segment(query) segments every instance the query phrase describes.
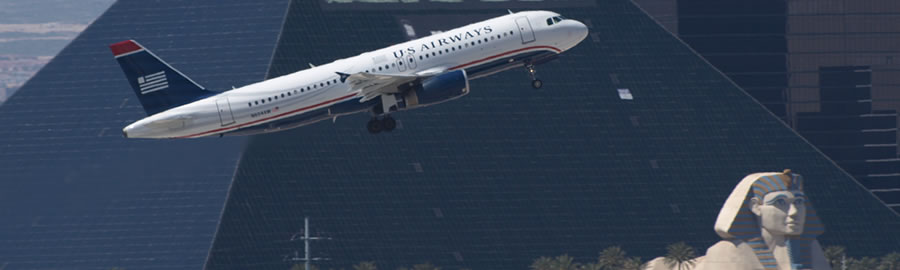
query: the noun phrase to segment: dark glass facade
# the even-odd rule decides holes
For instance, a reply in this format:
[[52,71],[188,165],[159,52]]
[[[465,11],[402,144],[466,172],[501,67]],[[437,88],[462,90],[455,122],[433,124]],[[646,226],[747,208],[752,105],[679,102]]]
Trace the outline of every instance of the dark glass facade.
[[[299,240],[305,216],[310,218],[312,235],[329,239],[312,242],[312,256],[330,259],[315,264],[343,269],[361,261],[375,261],[382,270],[429,261],[446,269],[497,269],[526,268],[534,258],[566,253],[590,261],[606,246],[621,245],[632,255],[647,259],[664,255],[667,244],[683,241],[702,249],[718,240],[712,229],[716,213],[735,184],[747,173],[790,168],[808,178],[808,194],[827,227],[822,243],[845,245],[853,253],[875,257],[900,248],[900,219],[854,180],[628,0],[510,3],[512,10],[544,8],[587,23],[592,32],[584,42],[554,61],[537,67],[545,88],[533,90],[525,70],[513,70],[471,82],[472,92],[459,100],[398,114],[399,130],[372,136],[365,129],[366,115],[355,115],[283,132],[246,138],[183,140],[126,140],[118,133],[123,126],[145,116],[106,45],[133,37],[193,79],[211,89],[227,89],[400,42],[410,37],[409,25],[417,37],[506,13],[495,4],[445,3],[343,6],[345,1],[119,1],[0,109],[0,269],[126,268],[131,269],[287,269],[304,250]],[[633,100],[619,97],[626,88]]]
[[743,1],[739,0],[681,0],[677,2],[679,36],[695,50],[778,117],[786,118],[785,92],[788,82],[787,66],[786,13],[786,4],[784,0]]
[[199,140],[131,140],[122,138],[121,128],[146,116],[109,49],[108,44],[134,38],[193,79],[211,89],[224,90],[263,79],[282,23],[287,1],[171,1],[122,1],[113,5],[0,108],[0,269],[200,269],[207,257],[244,140],[239,138]]
[[[719,208],[737,181],[750,172],[792,169],[808,177],[810,196],[829,228],[821,242],[844,245],[858,254],[881,254],[900,247],[900,219],[867,191],[779,120],[628,1],[598,1],[590,6],[547,8],[584,22],[592,29],[589,38],[556,61],[537,67],[545,86],[539,90],[531,89],[525,70],[513,70],[471,82],[472,93],[454,102],[396,114],[400,129],[373,137],[365,131],[366,115],[355,115],[280,133],[251,137],[241,160],[207,265],[208,269],[288,268],[305,252],[301,236],[304,216],[311,219],[311,235],[330,238],[311,242],[312,256],[331,259],[313,263],[324,267],[345,268],[362,261],[375,261],[380,268],[390,269],[429,261],[446,269],[493,269],[526,268],[534,258],[567,253],[581,260],[591,260],[606,246],[622,245],[630,254],[648,259],[665,254],[665,245],[683,240],[700,249],[719,240],[711,228]],[[268,76],[273,77],[306,68],[308,62],[319,64],[409,39],[409,27],[419,36],[502,14],[495,9],[361,8],[334,8],[324,1],[293,1]],[[621,100],[618,90],[627,88],[634,100]],[[781,79],[773,79],[784,88],[783,69]]]
[[[896,211],[900,211],[900,154],[897,142],[898,138],[896,110],[900,110],[899,68],[893,59],[900,57],[900,47],[896,46],[900,29],[894,21],[900,14],[900,4],[891,0],[856,1],[820,0],[711,1],[704,0],[636,0],[648,13],[691,46],[695,50],[773,113],[800,132]],[[670,22],[673,12],[678,22],[673,29]],[[873,118],[881,122],[876,126],[869,125]],[[847,125],[861,126],[849,131]]]

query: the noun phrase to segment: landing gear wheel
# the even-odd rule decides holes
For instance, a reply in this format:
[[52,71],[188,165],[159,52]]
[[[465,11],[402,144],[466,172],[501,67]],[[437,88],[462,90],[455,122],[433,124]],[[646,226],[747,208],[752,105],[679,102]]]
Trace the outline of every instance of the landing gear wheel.
[[382,131],[383,129],[382,122],[376,118],[372,118],[367,124],[367,130],[372,134],[376,134]]
[[542,86],[542,81],[538,79],[536,79],[532,81],[532,87],[535,89],[540,89]]
[[396,128],[396,122],[393,118],[389,116],[385,116],[381,121],[381,125],[383,129],[383,131],[390,132]]
[[536,75],[536,71],[533,64],[529,63],[528,62],[525,66],[532,80],[532,86],[534,89],[538,89],[542,87],[543,84],[541,80],[537,79]]

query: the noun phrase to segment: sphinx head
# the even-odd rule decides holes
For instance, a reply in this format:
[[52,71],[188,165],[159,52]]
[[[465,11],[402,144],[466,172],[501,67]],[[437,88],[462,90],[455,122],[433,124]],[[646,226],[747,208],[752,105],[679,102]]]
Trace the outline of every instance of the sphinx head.
[[716,232],[724,238],[745,238],[758,236],[762,229],[773,235],[796,236],[806,235],[813,237],[822,233],[824,229],[803,190],[803,177],[786,170],[782,173],[758,173],[749,175],[740,182],[722,208],[716,224]]
[[765,230],[774,235],[802,235],[805,224],[806,212],[806,198],[802,191],[798,190],[781,190],[766,193],[763,197],[753,196],[749,202],[749,207],[756,218],[761,230]]

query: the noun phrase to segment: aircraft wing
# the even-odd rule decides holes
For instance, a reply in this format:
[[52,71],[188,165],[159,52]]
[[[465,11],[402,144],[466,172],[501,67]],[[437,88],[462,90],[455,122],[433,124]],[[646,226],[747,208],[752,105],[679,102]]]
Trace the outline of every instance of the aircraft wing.
[[413,82],[418,79],[430,77],[441,73],[444,71],[434,70],[427,70],[415,75],[374,74],[364,72],[349,74],[337,72],[340,76],[342,81],[350,84],[350,91],[357,91],[359,96],[364,97],[359,101],[362,103],[384,94],[393,94],[400,93],[399,86],[405,84]]

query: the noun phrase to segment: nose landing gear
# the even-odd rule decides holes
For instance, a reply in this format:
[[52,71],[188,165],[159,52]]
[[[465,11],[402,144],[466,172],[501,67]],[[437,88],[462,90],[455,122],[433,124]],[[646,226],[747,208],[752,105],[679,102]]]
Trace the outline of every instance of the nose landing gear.
[[533,64],[528,62],[525,66],[528,71],[530,76],[532,79],[532,86],[534,89],[538,89],[542,87],[543,84],[541,80],[536,77],[536,71]]
[[382,132],[382,131],[389,132],[393,131],[396,127],[396,120],[389,115],[385,115],[382,119],[378,119],[378,117],[372,117],[367,124],[367,130],[372,134],[376,134]]

